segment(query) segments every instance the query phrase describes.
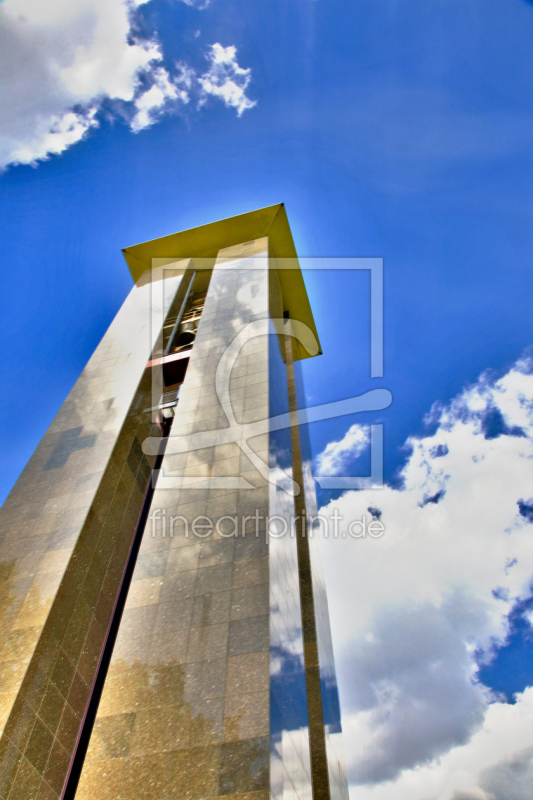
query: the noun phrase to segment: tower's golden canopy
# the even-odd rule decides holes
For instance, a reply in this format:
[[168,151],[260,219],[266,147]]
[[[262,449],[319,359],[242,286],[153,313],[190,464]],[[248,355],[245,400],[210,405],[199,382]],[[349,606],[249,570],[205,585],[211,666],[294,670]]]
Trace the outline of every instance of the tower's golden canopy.
[[[290,228],[284,204],[277,204],[268,207],[124,248],[123,253],[135,283],[145,271],[152,268],[152,259],[179,260],[189,258],[214,259],[220,250],[259,238],[268,237],[271,266],[277,268],[282,290],[285,310],[289,312],[290,318],[304,322],[319,340]],[[305,349],[296,346],[295,359],[305,358],[309,355]]]

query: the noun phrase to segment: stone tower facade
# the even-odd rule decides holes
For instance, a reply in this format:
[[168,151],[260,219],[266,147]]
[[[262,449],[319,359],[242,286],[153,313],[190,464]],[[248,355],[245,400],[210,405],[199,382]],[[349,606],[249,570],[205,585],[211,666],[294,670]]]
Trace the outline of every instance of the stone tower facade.
[[347,788],[340,736],[340,718],[324,582],[311,520],[317,513],[306,428],[299,414],[299,361],[321,351],[283,205],[279,205],[125,249],[124,253],[136,284],[25,469],[0,512],[0,670],[0,797],[6,800],[176,798],[192,800],[220,797],[239,799],[347,800]]

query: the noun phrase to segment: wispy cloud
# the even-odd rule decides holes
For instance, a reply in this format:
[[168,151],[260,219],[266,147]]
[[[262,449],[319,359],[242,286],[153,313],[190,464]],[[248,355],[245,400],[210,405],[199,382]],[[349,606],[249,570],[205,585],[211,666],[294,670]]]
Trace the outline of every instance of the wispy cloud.
[[[0,70],[5,77],[0,85],[0,103],[2,110],[0,125],[0,170],[11,164],[31,164],[66,150],[98,125],[98,114],[104,101],[127,119],[134,133],[151,126],[165,113],[196,99],[202,105],[210,94],[219,97],[227,107],[236,108],[238,116],[255,104],[245,94],[252,76],[250,70],[238,66],[235,47],[211,46],[208,53],[209,68],[199,73],[183,63],[170,70],[163,65],[164,55],[158,38],[140,38],[134,31],[135,11],[147,0],[52,0],[44,4],[36,0],[5,0],[0,5]],[[205,8],[209,3],[184,0],[198,8]]]
[[210,4],[210,0],[182,0],[185,4],[202,10],[206,9]]
[[369,445],[369,427],[353,424],[341,440],[329,443],[323,452],[319,454],[316,460],[316,474],[321,476],[332,475],[336,475],[347,465],[349,461],[354,459],[361,455]]
[[[345,716],[343,723],[350,778],[360,800],[502,800],[508,797],[524,800],[530,797],[530,785],[519,781],[533,769],[533,730],[528,722],[533,702],[533,688],[516,697],[516,704],[509,704],[478,682],[478,665],[493,659],[494,647],[504,645],[509,631],[509,614],[530,596],[533,567],[533,523],[528,516],[533,456],[533,362],[524,358],[497,382],[486,375],[445,407],[435,407],[431,415],[437,429],[433,435],[409,441],[413,449],[403,472],[403,487],[347,493],[321,510],[324,515],[336,508],[345,520],[362,519],[369,507],[378,506],[386,533],[379,539],[329,539],[324,542],[327,571],[334,591],[329,592],[335,641],[341,642],[338,667]],[[510,779],[513,792],[504,793],[505,780]]]

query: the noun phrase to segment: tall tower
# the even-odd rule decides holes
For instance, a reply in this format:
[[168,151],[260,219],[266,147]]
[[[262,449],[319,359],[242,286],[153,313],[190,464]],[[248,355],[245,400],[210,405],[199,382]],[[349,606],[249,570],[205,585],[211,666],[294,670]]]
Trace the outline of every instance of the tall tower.
[[306,427],[297,409],[301,394],[298,360],[319,354],[320,346],[284,207],[278,205],[124,249],[135,285],[20,477],[0,512],[0,792],[1,800],[153,800],[199,800],[228,796],[237,800],[347,800],[347,787],[340,737],[340,717],[326,598],[317,540],[312,535],[316,504]]

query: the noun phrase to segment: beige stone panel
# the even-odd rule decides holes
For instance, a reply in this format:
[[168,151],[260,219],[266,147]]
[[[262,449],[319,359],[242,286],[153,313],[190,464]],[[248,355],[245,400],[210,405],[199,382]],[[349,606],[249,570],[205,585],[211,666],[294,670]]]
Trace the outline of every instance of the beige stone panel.
[[141,691],[146,686],[148,679],[146,669],[138,667],[134,669],[119,671],[112,665],[108,673],[100,701],[98,712],[98,717],[113,716],[123,713],[132,713],[138,710]]
[[144,606],[158,603],[162,585],[164,585],[160,577],[150,578],[132,582],[128,595],[125,608],[136,608],[140,606]]
[[233,582],[233,588],[243,588],[251,585],[264,583],[268,583],[269,570],[268,557],[264,556],[259,558],[243,559],[235,563],[234,567]]
[[232,594],[231,607],[231,619],[235,620],[268,614],[269,610],[269,587],[267,583],[249,586],[245,588],[235,589]]
[[255,738],[269,735],[270,722],[269,713],[269,692],[265,691],[239,695],[233,695],[226,698],[224,712],[224,741],[230,741]]
[[173,761],[172,779],[168,794],[169,800],[198,800],[218,793],[220,753],[218,746],[214,745],[206,747],[199,747],[178,751],[174,754]]
[[188,662],[204,661],[224,657],[227,651],[228,625],[226,622],[221,624],[192,628],[190,631],[187,659]]
[[238,697],[248,693],[259,693],[268,691],[270,681],[269,666],[269,660],[270,656],[268,652],[256,652],[229,657],[227,664],[226,697]]

